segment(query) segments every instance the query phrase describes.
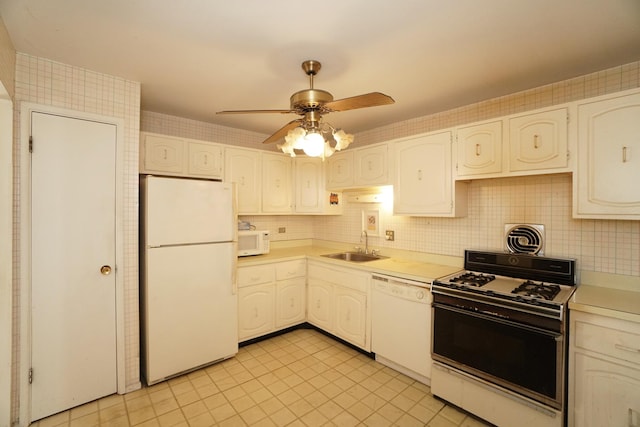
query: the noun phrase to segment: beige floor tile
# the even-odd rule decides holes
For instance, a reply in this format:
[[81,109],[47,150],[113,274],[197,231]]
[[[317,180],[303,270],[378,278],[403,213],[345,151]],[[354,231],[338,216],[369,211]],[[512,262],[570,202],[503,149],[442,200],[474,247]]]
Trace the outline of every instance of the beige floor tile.
[[285,407],[273,413],[270,417],[276,424],[278,426],[284,426],[288,425],[296,419],[296,415],[292,411]]
[[97,411],[72,419],[69,424],[70,427],[81,427],[100,426],[99,414]]
[[72,426],[85,427],[102,425],[148,427],[187,426],[259,427],[376,426],[485,427],[489,425],[433,397],[428,386],[420,383],[324,335],[311,330],[300,330],[240,348],[236,357],[188,374],[124,395],[113,395],[72,409],[34,423],[32,427]]
[[146,406],[136,410],[129,410],[128,412],[129,420],[131,425],[136,425],[150,420],[156,417],[156,414],[152,406]]
[[186,421],[182,412],[180,409],[177,409],[159,416],[158,419],[159,423],[162,427],[166,427],[178,425],[181,423],[185,423]]
[[210,410],[211,414],[217,423],[223,422],[222,421],[237,415],[235,409],[228,403],[219,406],[215,408]]
[[73,420],[93,413],[97,414],[99,409],[98,405],[98,401],[93,401],[77,407],[70,410],[70,419]]
[[156,415],[162,415],[172,411],[179,408],[178,402],[176,400],[172,395],[171,397],[155,402],[152,405]]
[[100,422],[103,423],[110,422],[116,419],[127,415],[126,405],[122,399],[119,403],[107,407],[103,409],[100,409],[99,414]]
[[208,413],[209,410],[203,401],[199,400],[193,403],[180,407],[185,417],[189,420],[200,415],[204,413]]

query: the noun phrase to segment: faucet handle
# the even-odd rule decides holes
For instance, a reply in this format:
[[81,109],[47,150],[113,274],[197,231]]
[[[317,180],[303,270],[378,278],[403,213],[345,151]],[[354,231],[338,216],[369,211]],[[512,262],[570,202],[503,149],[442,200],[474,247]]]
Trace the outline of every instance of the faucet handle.
[[379,251],[379,249],[372,249],[371,252],[372,255],[375,256],[379,256],[380,249]]
[[358,246],[355,246],[354,249],[357,253],[362,253],[362,248]]

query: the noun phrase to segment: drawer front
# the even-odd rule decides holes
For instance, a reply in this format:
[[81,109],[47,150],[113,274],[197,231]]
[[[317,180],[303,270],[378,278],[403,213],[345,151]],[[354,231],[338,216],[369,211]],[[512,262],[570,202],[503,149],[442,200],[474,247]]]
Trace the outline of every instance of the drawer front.
[[275,270],[273,265],[269,264],[266,265],[238,267],[237,272],[237,277],[238,287],[242,287],[265,283],[270,283],[275,281]]
[[[622,360],[635,363],[640,365],[640,334],[636,334],[630,332],[597,325],[579,320],[575,322],[575,344],[576,348],[580,348],[613,357]],[[636,326],[640,331],[640,325]]]
[[284,280],[297,277],[306,277],[306,259],[301,259],[297,260],[282,262],[276,264],[276,280]]
[[337,268],[331,268],[315,264],[311,264],[308,266],[309,272],[309,279],[313,278],[328,282],[344,287],[366,293],[368,289],[369,279],[369,274],[349,271]]

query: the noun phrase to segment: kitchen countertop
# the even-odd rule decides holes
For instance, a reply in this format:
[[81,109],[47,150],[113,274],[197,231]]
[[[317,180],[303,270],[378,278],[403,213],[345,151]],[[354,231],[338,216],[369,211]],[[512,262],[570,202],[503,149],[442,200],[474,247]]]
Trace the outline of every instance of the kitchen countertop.
[[316,260],[331,264],[369,272],[389,275],[417,281],[430,282],[439,277],[445,276],[459,271],[461,267],[419,260],[406,259],[394,256],[388,258],[360,263],[333,259],[321,256],[322,255],[346,251],[343,249],[310,245],[271,249],[269,254],[238,258],[238,266],[260,265],[266,263],[304,258]]
[[569,302],[569,309],[579,311],[611,317],[640,323],[640,292],[626,289],[620,289],[590,285],[580,285]]

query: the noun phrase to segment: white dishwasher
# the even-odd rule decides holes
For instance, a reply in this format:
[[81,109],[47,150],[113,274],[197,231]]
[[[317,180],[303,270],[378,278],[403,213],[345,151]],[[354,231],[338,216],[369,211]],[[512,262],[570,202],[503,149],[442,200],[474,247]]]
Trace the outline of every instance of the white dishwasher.
[[373,291],[372,296],[372,350],[376,356],[376,360],[415,379],[430,385],[431,369],[431,303],[432,299],[428,283],[373,273],[372,278]]

